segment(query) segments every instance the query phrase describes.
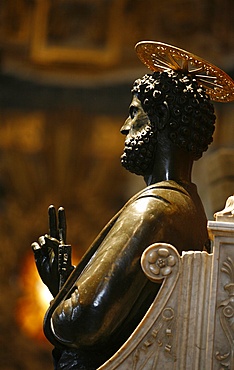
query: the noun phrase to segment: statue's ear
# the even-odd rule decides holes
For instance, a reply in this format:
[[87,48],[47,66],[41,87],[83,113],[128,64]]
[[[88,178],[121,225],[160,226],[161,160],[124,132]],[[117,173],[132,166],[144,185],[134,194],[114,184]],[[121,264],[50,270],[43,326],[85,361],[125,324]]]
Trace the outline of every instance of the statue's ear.
[[166,101],[164,101],[161,106],[160,109],[160,114],[159,121],[157,126],[160,130],[164,128],[169,120],[170,115],[169,110],[169,109],[168,105]]

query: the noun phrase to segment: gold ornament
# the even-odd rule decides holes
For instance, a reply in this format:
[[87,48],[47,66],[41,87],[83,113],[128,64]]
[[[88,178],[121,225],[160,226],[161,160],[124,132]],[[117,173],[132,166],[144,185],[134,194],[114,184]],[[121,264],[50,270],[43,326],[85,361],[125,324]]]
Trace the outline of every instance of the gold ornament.
[[234,81],[223,71],[217,67],[201,58],[187,51],[161,42],[147,41],[143,41],[136,44],[135,48],[139,58],[150,70],[160,72],[172,70],[175,71],[180,71],[191,76],[196,80],[198,84],[204,87],[211,100],[218,102],[229,102],[234,100]]

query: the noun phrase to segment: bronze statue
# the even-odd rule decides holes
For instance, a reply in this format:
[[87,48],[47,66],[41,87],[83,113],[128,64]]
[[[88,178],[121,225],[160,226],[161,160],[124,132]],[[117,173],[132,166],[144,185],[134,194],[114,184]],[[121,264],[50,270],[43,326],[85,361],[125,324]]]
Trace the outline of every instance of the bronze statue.
[[[180,252],[187,250],[202,250],[209,247],[206,216],[195,185],[191,181],[193,161],[199,159],[212,141],[215,120],[214,109],[210,99],[225,101],[233,99],[231,88],[225,90],[220,83],[227,79],[230,87],[230,79],[225,73],[201,59],[179,49],[161,43],[145,42],[137,44],[137,51],[140,57],[154,72],[134,82],[132,91],[133,97],[129,110],[129,116],[120,131],[126,136],[124,152],[121,158],[122,165],[130,171],[144,177],[147,187],[129,200],[98,236],[76,268],[72,266],[70,258],[70,247],[65,244],[65,218],[63,209],[59,210],[59,224],[57,229],[55,209],[49,208],[50,232],[32,245],[39,274],[55,298],[47,312],[44,325],[45,334],[54,346],[55,369],[96,369],[120,348],[143,317],[155,297],[160,286],[148,280],[141,269],[140,259],[143,252],[151,243],[162,242],[173,244]],[[189,62],[193,67],[189,71]]]

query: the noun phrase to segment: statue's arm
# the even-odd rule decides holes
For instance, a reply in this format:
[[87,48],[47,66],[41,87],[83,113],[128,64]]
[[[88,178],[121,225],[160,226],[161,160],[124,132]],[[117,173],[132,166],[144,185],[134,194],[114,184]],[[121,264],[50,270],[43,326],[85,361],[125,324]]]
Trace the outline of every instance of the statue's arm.
[[158,200],[151,197],[145,197],[137,200],[124,209],[90,261],[65,298],[57,307],[52,318],[54,333],[61,341],[67,341],[74,344],[78,342],[84,345],[93,345],[101,340],[108,338],[109,334],[120,328],[122,324],[134,310],[134,306],[144,307],[144,301],[152,292],[145,291],[149,286],[148,281],[141,269],[140,258],[145,248],[155,241],[163,228],[162,217],[161,213],[164,207],[162,200]]

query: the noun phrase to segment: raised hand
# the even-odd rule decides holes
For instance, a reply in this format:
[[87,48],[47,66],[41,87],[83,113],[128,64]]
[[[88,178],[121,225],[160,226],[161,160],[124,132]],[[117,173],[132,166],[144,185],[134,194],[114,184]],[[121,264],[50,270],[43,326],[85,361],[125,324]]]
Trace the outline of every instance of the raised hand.
[[34,254],[36,265],[40,276],[42,280],[47,286],[54,297],[56,296],[59,290],[73,269],[71,262],[71,247],[65,244],[66,242],[66,221],[64,209],[61,206],[58,211],[58,227],[57,224],[57,217],[55,207],[51,205],[48,209],[49,225],[49,234],[40,237],[37,242],[32,243],[32,247]]

